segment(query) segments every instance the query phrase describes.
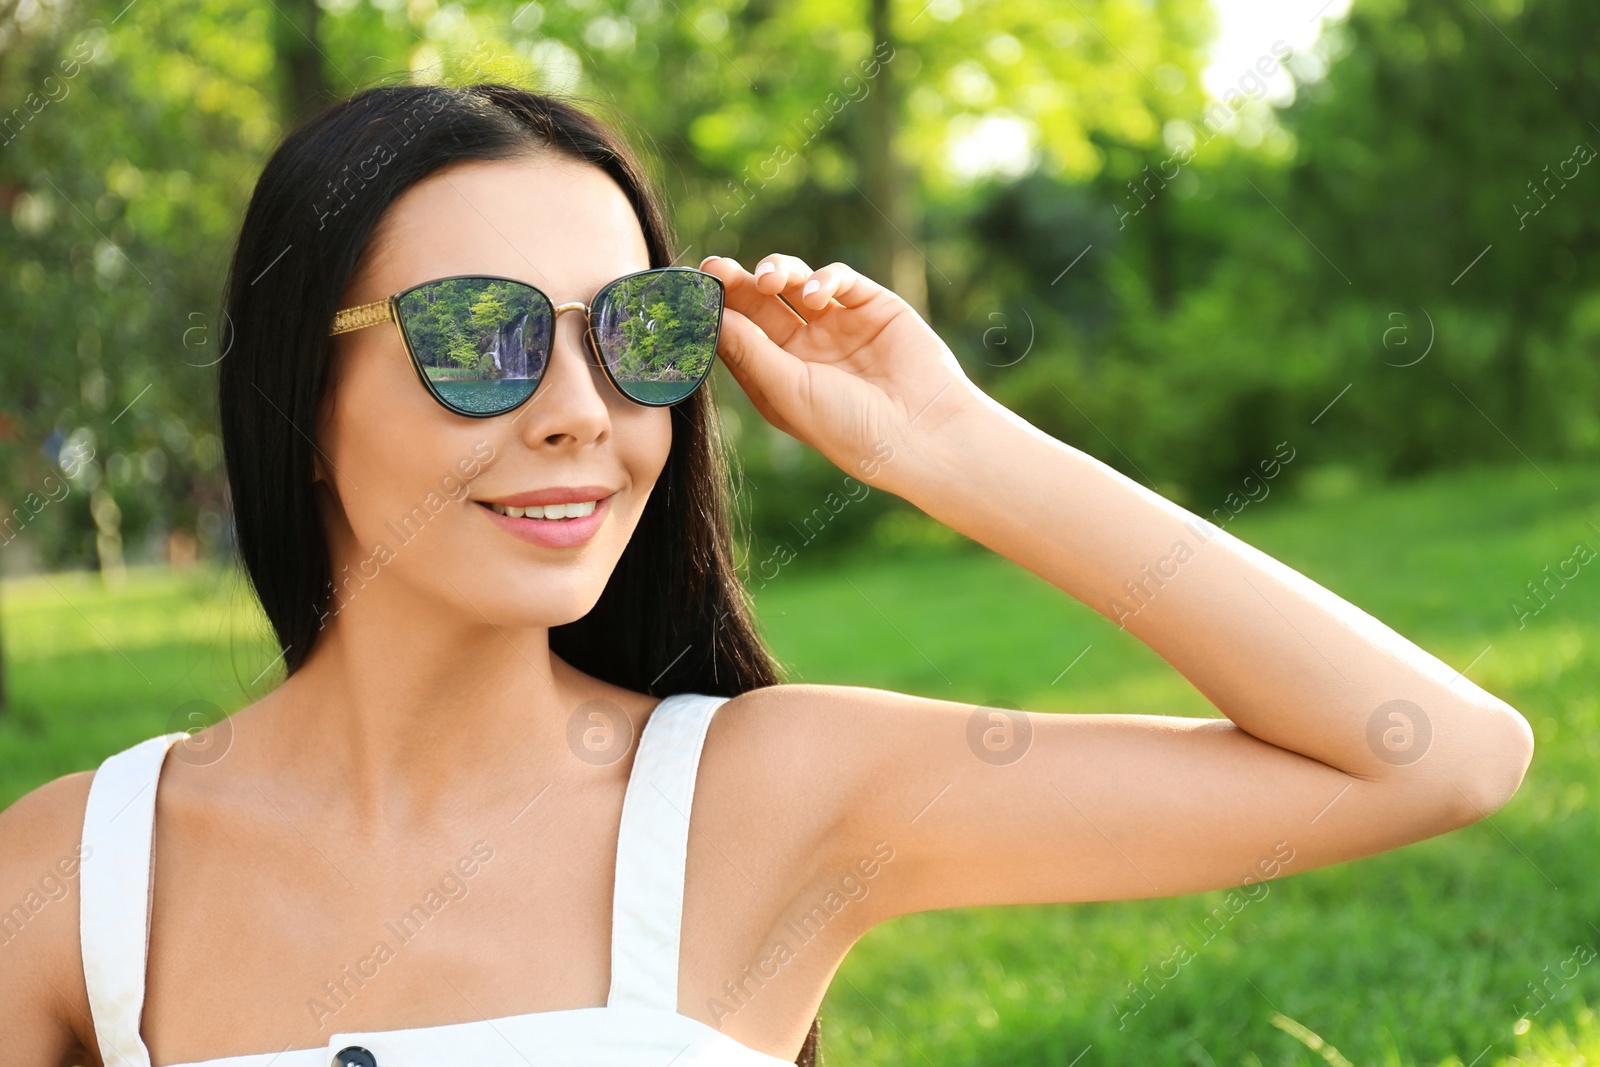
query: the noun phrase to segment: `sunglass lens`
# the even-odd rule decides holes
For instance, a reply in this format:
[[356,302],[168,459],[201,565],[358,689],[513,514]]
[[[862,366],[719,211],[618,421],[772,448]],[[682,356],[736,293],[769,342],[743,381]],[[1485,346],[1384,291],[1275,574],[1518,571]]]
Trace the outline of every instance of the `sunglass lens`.
[[492,415],[512,409],[529,397],[543,375],[550,350],[554,316],[550,302],[537,290],[521,282],[483,277],[463,277],[431,282],[407,291],[399,299],[401,324],[434,393],[455,410],[476,415]]
[[668,268],[629,276],[612,283],[601,296],[592,325],[596,346],[618,388],[638,403],[656,406],[670,405],[689,397],[707,377],[715,354],[723,309],[723,287],[715,276],[693,270]]

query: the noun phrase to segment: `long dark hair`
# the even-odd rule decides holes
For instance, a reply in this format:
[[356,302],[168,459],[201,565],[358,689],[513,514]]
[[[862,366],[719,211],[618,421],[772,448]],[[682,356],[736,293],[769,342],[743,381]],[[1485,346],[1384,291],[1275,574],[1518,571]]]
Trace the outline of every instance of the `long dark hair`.
[[[653,268],[672,264],[674,235],[655,186],[626,142],[572,102],[502,84],[387,86],[366,88],[314,115],[287,134],[265,165],[248,206],[225,286],[219,389],[219,417],[238,551],[291,674],[303,664],[317,637],[332,583],[331,563],[312,490],[315,425],[332,349],[328,325],[384,210],[406,189],[447,163],[550,152],[600,167],[626,193],[639,219]],[[728,463],[708,388],[670,409],[674,427],[668,460],[635,531],[594,608],[584,618],[550,629],[550,649],[579,670],[626,689],[662,696],[686,691],[728,696],[780,682],[778,667],[756,633],[748,599],[733,562]],[[815,1020],[795,1063],[808,1067],[818,1062],[819,1020]]]

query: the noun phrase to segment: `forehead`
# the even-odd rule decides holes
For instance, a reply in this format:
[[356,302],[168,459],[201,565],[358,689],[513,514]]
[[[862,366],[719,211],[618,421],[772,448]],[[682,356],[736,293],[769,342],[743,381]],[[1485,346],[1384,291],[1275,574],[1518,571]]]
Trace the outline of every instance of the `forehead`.
[[616,277],[650,267],[648,250],[640,223],[622,189],[598,167],[561,157],[547,156],[450,164],[412,186],[391,204],[380,225],[367,273],[374,290],[386,295],[430,279],[461,274],[489,274],[521,279],[539,287],[555,302],[588,301],[600,286]]

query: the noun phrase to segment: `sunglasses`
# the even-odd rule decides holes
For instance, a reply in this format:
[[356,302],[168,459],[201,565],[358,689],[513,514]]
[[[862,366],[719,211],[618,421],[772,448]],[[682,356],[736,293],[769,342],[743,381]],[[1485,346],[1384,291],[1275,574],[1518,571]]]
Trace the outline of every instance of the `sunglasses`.
[[708,377],[719,338],[724,302],[724,285],[715,275],[689,267],[663,267],[634,272],[604,284],[589,304],[572,302],[556,305],[539,288],[515,279],[490,275],[460,275],[426,281],[385,299],[337,312],[329,337],[385,322],[395,322],[419,380],[438,403],[454,413],[472,417],[490,417],[511,411],[532,397],[548,365],[558,315],[580,309],[586,316],[585,339],[615,389],[628,400],[647,406],[670,406],[689,398]]

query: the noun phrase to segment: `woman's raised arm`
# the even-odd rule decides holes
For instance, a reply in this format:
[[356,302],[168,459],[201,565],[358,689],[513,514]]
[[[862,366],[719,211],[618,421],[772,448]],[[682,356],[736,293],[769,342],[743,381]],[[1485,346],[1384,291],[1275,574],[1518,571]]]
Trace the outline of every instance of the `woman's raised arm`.
[[[756,279],[728,260],[705,263],[729,283],[723,359],[766,416],[852,473],[885,487],[1121,624],[1185,675],[1228,720],[1128,714],[1026,715],[1031,741],[1007,756],[972,741],[972,706],[856,687],[792,686],[765,697],[769,710],[828,742],[848,853],[880,837],[895,849],[899,875],[882,883],[875,916],[963,905],[1162,896],[1230,886],[1355,858],[1439,834],[1486,816],[1514,794],[1532,757],[1532,730],[1518,712],[1384,624],[1296,571],[1083,453],[1043,433],[974,388],[938,337],[900,298],[841,263],[814,272],[793,257],[770,256],[777,268]],[[779,290],[810,319],[806,324],[769,294]]]

